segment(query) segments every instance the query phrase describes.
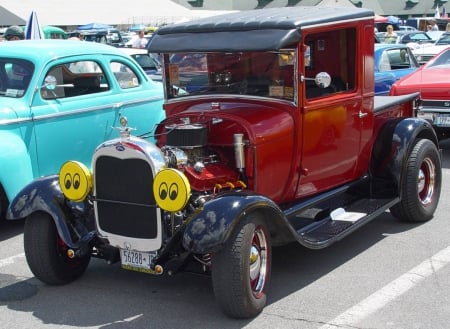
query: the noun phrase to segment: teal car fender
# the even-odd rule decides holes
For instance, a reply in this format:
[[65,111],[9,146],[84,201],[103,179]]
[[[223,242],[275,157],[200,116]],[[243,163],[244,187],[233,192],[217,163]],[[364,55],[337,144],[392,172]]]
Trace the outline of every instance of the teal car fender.
[[0,183],[8,198],[10,200],[17,194],[19,190],[33,179],[33,170],[29,153],[23,139],[12,131],[5,130],[7,131],[0,131],[0,169]]
[[266,225],[271,232],[276,232],[281,236],[289,236],[293,237],[295,234],[292,229],[282,211],[272,200],[264,196],[247,191],[241,191],[239,192],[229,192],[219,195],[213,199],[206,202],[202,208],[192,216],[186,225],[182,239],[183,247],[191,252],[201,254],[212,253],[220,250],[229,237],[236,225],[250,212],[257,211],[261,214],[262,218],[266,220]]

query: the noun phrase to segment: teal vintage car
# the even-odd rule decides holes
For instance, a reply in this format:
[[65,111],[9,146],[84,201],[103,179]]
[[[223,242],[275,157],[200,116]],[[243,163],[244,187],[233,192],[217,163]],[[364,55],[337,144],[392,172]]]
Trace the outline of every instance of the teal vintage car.
[[58,172],[65,161],[74,158],[90,167],[91,156],[96,147],[102,142],[118,136],[121,117],[126,117],[131,127],[136,129],[135,133],[153,140],[154,127],[165,117],[163,107],[163,92],[161,83],[152,81],[132,58],[114,47],[90,42],[64,40],[26,40],[0,43],[0,215],[3,219],[10,200],[26,185],[36,178]]

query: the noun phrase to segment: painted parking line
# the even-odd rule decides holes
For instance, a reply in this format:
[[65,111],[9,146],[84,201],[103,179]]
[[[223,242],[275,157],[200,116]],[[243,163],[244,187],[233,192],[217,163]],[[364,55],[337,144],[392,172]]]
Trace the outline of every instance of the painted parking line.
[[19,254],[17,254],[17,255],[2,259],[0,259],[0,268],[9,265],[13,264],[17,261],[15,260],[21,259],[25,257],[25,254],[23,253]]
[[371,295],[363,301],[352,307],[332,320],[327,324],[320,327],[319,329],[333,329],[354,328],[361,320],[374,313],[415,286],[428,277],[432,275],[450,263],[450,246],[437,253],[409,271]]

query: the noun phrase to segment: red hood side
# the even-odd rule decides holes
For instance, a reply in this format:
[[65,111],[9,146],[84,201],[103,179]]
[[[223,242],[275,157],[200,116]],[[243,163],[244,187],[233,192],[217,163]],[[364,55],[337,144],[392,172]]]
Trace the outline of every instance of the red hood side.
[[287,134],[291,135],[293,130],[296,107],[287,105],[285,103],[251,102],[242,102],[224,101],[219,103],[214,103],[208,102],[193,104],[182,111],[168,117],[163,121],[158,129],[159,131],[167,124],[184,122],[188,117],[190,123],[207,123],[212,134],[210,134],[210,143],[225,144],[233,144],[233,134],[245,132],[253,143],[260,144],[267,141],[285,137]]

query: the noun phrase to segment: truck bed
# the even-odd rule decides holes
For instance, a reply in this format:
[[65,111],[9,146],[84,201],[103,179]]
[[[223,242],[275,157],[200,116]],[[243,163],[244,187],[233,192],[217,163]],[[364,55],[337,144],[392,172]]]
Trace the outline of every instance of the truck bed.
[[374,96],[374,113],[376,114],[380,112],[382,112],[387,109],[389,109],[396,105],[401,105],[413,100],[419,96],[421,94],[418,92],[415,93],[398,96]]

